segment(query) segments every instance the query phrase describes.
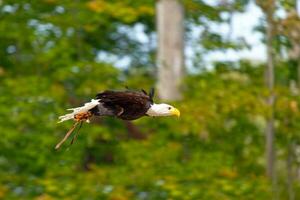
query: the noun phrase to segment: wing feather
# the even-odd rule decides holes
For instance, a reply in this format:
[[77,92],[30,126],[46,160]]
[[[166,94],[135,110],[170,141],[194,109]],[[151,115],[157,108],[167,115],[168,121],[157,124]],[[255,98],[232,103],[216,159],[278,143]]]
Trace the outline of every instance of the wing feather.
[[[104,92],[97,94],[97,99],[106,107],[112,110],[115,110],[116,116],[121,118],[124,119],[135,119],[145,115],[145,114],[151,105],[152,102],[150,97],[142,92],[134,91],[104,91]],[[120,107],[122,111],[121,113],[120,111]]]

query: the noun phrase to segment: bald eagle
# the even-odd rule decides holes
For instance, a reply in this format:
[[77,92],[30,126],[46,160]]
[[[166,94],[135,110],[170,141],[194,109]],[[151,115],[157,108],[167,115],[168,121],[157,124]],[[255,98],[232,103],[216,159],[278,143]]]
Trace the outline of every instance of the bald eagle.
[[[73,111],[70,113],[59,117],[59,123],[68,120],[73,119],[75,123],[58,145],[54,148],[58,149],[61,145],[70,135],[79,123],[81,128],[82,122],[88,122],[92,116],[112,116],[124,120],[134,120],[146,116],[158,117],[159,116],[180,116],[180,111],[174,107],[170,105],[164,103],[158,104],[154,103],[153,99],[154,95],[154,89],[150,89],[149,95],[145,90],[137,91],[126,90],[124,91],[116,91],[108,90],[97,94],[95,99],[93,99],[89,102],[84,104],[84,106],[75,108],[67,109]],[[71,143],[73,143],[75,137],[74,136]]]

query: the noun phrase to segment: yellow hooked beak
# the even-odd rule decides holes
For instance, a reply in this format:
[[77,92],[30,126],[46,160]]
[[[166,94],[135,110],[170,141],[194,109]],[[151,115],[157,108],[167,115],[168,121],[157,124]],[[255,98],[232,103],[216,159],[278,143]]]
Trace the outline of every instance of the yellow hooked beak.
[[174,108],[173,107],[170,111],[171,115],[173,115],[179,117],[180,117],[180,111],[178,109]]

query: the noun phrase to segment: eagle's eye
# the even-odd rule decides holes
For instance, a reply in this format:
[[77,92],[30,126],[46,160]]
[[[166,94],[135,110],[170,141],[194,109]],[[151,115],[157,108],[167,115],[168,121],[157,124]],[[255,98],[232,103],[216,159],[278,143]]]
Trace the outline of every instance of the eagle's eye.
[[168,107],[168,110],[171,110],[171,107]]

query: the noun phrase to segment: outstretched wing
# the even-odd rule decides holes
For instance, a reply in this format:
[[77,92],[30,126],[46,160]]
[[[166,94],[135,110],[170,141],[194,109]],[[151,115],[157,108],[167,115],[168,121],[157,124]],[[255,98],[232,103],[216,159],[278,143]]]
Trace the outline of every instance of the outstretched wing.
[[104,91],[104,92],[97,94],[97,97],[104,107],[110,110],[114,111],[115,115],[121,119],[130,120],[136,119],[142,116],[144,116],[147,111],[150,107],[152,102],[152,100],[148,95],[143,92],[129,91]]

